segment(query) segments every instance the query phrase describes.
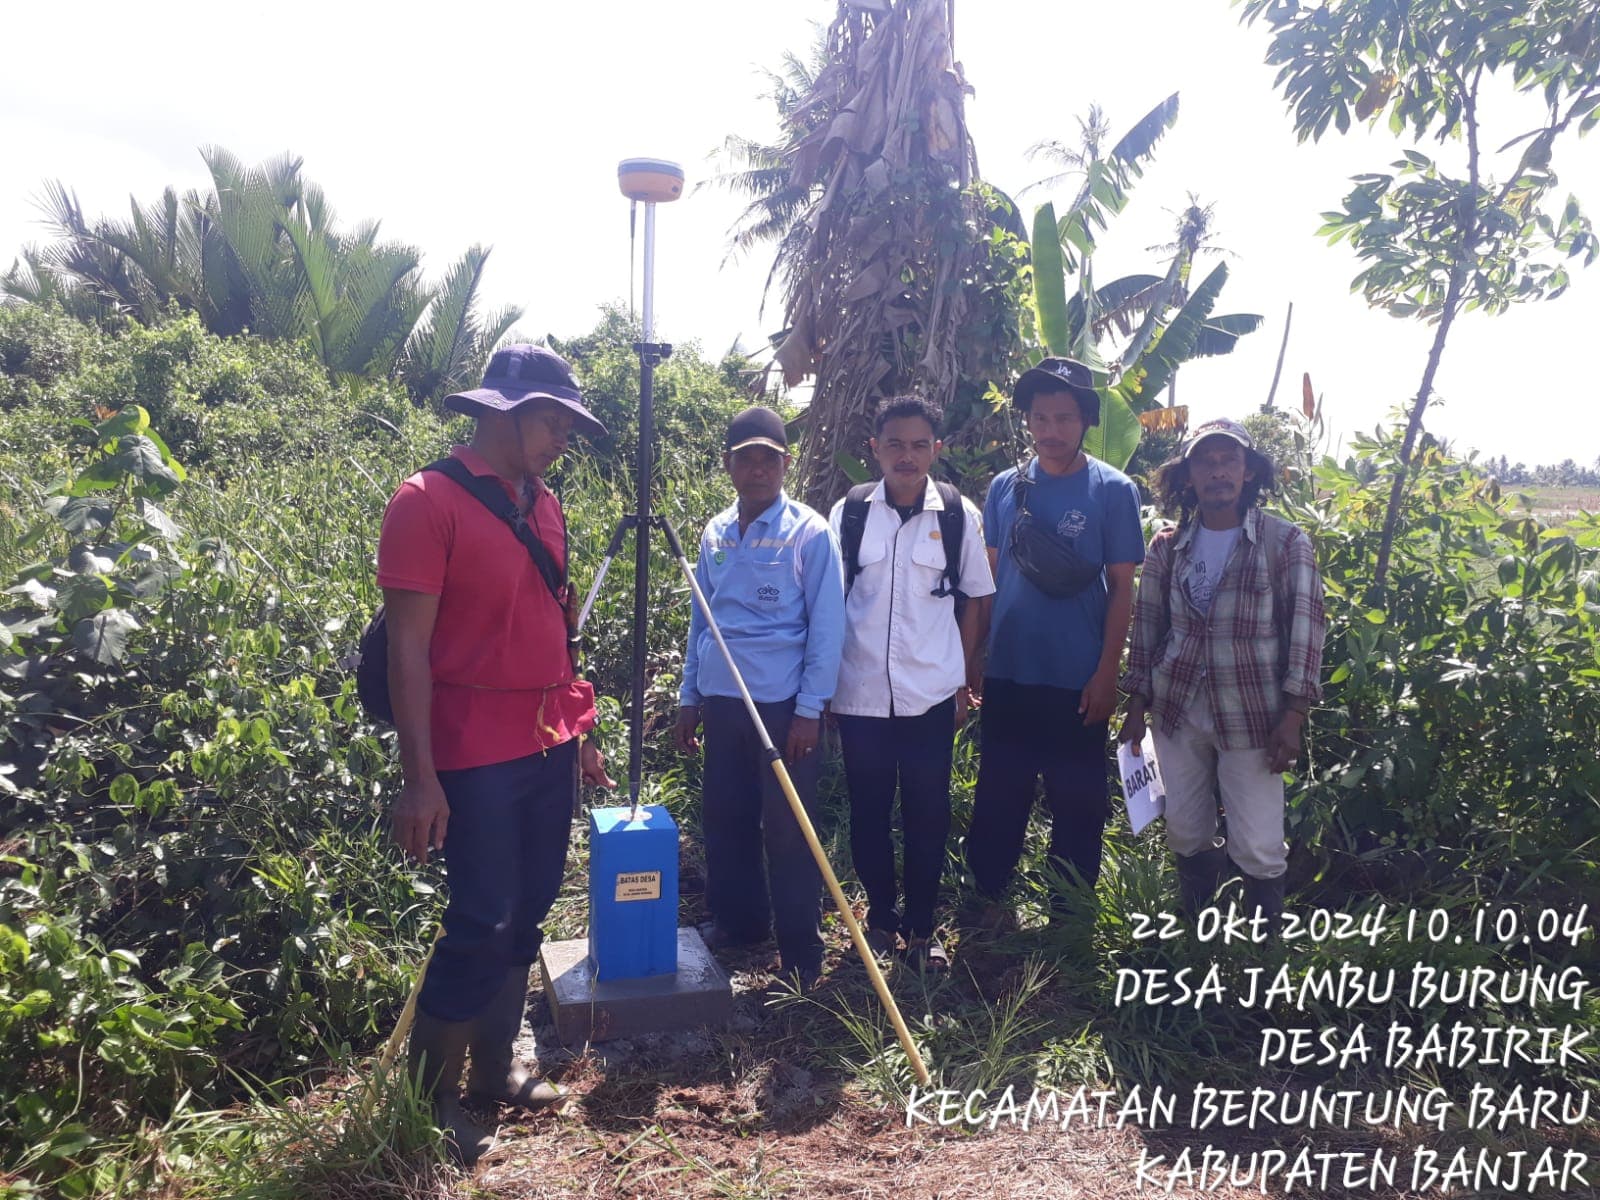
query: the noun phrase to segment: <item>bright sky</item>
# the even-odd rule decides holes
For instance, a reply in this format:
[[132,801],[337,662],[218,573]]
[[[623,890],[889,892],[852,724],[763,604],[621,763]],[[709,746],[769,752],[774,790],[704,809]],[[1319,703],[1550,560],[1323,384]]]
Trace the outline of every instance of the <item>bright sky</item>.
[[[713,171],[708,156],[731,131],[767,140],[775,130],[760,68],[777,65],[785,48],[805,53],[833,0],[511,5],[469,0],[434,6],[283,3],[263,13],[183,0],[152,6],[97,0],[70,5],[10,5],[5,19],[9,55],[0,76],[0,260],[45,235],[34,200],[46,178],[75,187],[88,213],[125,212],[130,193],[148,204],[166,184],[198,188],[206,179],[196,146],[219,143],[250,162],[292,149],[346,220],[381,217],[386,236],[420,245],[428,268],[438,272],[474,240],[495,246],[484,284],[488,301],[525,306],[524,332],[570,335],[589,329],[602,302],[628,296],[627,201],[616,191],[616,162],[639,154],[681,161],[693,183]],[[1189,190],[1217,206],[1218,241],[1237,256],[1218,311],[1259,311],[1268,323],[1232,356],[1184,368],[1178,390],[1196,418],[1253,411],[1265,398],[1289,300],[1296,306],[1279,403],[1297,404],[1301,371],[1310,373],[1336,432],[1370,428],[1418,386],[1432,329],[1370,311],[1348,286],[1358,267],[1347,247],[1327,248],[1313,233],[1356,171],[1383,169],[1403,148],[1385,133],[1360,133],[1300,148],[1264,63],[1266,32],[1239,26],[1227,0],[1129,0],[1105,6],[958,0],[955,50],[976,93],[967,110],[984,177],[1011,194],[1048,172],[1023,152],[1041,138],[1071,140],[1090,102],[1103,105],[1118,135],[1170,91],[1182,92],[1182,116],[1103,244],[1096,278],[1152,267]],[[1461,443],[1530,463],[1600,457],[1600,392],[1594,377],[1600,270],[1591,270],[1560,300],[1491,319],[1469,314],[1453,334],[1427,427]],[[758,315],[769,258],[721,266],[736,200],[709,188],[659,210],[658,336],[720,353],[737,338],[753,348],[782,323],[779,299]],[[1600,139],[1569,136],[1555,149],[1564,184],[1600,212]],[[1027,211],[1050,195],[1035,190],[1023,199]]]

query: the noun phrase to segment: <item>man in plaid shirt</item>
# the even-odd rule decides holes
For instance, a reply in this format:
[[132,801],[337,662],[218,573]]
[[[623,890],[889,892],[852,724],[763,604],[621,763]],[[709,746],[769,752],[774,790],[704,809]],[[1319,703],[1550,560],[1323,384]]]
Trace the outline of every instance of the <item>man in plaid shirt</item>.
[[[1139,745],[1150,721],[1167,796],[1167,839],[1178,859],[1181,908],[1192,916],[1211,899],[1230,857],[1244,877],[1246,908],[1264,912],[1274,924],[1283,906],[1285,868],[1283,772],[1299,758],[1306,712],[1321,695],[1320,668],[1325,629],[1322,585],[1310,539],[1297,526],[1261,511],[1259,499],[1272,488],[1275,470],[1241,425],[1217,419],[1195,429],[1179,456],[1160,467],[1155,478],[1158,504],[1180,522],[1150,541],[1135,602],[1132,645],[1122,688],[1130,698],[1119,740]],[[1218,835],[1217,794],[1227,817],[1227,842]]]

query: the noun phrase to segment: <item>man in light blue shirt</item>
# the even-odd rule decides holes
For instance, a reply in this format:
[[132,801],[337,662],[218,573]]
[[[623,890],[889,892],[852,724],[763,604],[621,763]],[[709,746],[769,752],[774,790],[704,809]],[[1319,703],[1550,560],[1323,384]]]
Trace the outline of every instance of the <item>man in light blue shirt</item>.
[[[710,521],[701,540],[695,575],[774,744],[782,750],[791,779],[808,812],[813,812],[820,767],[817,751],[822,710],[833,695],[844,638],[843,572],[837,543],[824,517],[785,495],[781,484],[790,459],[783,420],[773,410],[756,406],[735,416],[726,433],[724,461],[739,500]],[[707,872],[707,901],[714,923],[706,938],[713,948],[763,941],[775,925],[783,971],[807,987],[821,973],[820,873],[768,762],[721,651],[697,606],[691,620],[674,741],[686,755],[699,750],[697,732],[703,723],[706,743],[702,820]]]

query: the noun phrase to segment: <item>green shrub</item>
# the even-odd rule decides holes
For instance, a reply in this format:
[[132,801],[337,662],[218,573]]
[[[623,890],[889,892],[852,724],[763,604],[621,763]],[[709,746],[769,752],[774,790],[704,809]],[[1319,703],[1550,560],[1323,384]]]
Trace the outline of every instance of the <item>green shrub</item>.
[[1328,694],[1309,726],[1313,739],[1311,765],[1290,805],[1291,831],[1303,844],[1404,861],[1414,882],[1439,882],[1469,864],[1495,864],[1493,870],[1547,876],[1548,886],[1594,886],[1594,856],[1580,848],[1600,835],[1600,765],[1594,754],[1594,730],[1600,727],[1600,520],[1582,519],[1560,531],[1512,514],[1493,480],[1425,436],[1412,462],[1387,593],[1370,590],[1385,504],[1399,448],[1399,426],[1357,439],[1344,463],[1324,458],[1309,475],[1291,479],[1282,501],[1286,513],[1314,536],[1328,594],[1329,634],[1324,662]]
[[40,394],[58,381],[75,373],[81,364],[85,343],[92,341],[95,332],[53,308],[24,304],[0,304],[0,411],[35,401]]
[[[0,817],[0,921],[25,943],[0,968],[0,1003],[23,1006],[1,1032],[0,1161],[69,1195],[134,1151],[123,1139],[142,1121],[165,1122],[186,1090],[202,1105],[236,1099],[241,1078],[291,1076],[326,1062],[331,1047],[369,1044],[389,1029],[437,914],[438,869],[404,865],[389,844],[382,793],[396,781],[392,734],[365,721],[341,662],[379,599],[371,562],[384,503],[399,479],[468,433],[467,423],[417,409],[387,385],[355,380],[331,386],[284,348],[199,335],[179,320],[162,328],[86,336],[82,369],[64,384],[101,387],[93,397],[61,390],[3,415],[0,520],[20,532],[0,563],[9,593],[0,606]],[[561,469],[578,579],[587,583],[625,502],[614,475],[627,469],[580,446]],[[629,654],[631,555],[624,555],[598,601],[590,631],[592,673],[602,682],[606,747],[620,770],[627,733],[613,695],[625,693]],[[688,613],[681,578],[660,537],[655,538],[651,722],[671,715]],[[661,504],[688,537],[729,496],[699,432],[663,453]],[[160,398],[169,417],[194,414],[186,480],[136,404],[97,424],[81,418],[111,398]],[[691,419],[707,426],[739,398],[688,352],[681,364]],[[95,620],[122,636],[108,662],[84,657],[73,636]],[[124,458],[159,481],[111,468],[136,436],[157,456]],[[16,430],[40,439],[38,458],[11,451]],[[109,1105],[79,1103],[80,1091]]]
[[44,309],[11,305],[0,311],[0,352],[22,364],[18,372],[0,372],[0,407],[11,407],[20,448],[38,451],[66,418],[88,417],[134,404],[144,408],[177,455],[224,478],[245,462],[289,456],[303,458],[352,443],[387,442],[416,421],[433,430],[439,422],[413,405],[399,383],[353,377],[332,379],[311,353],[290,343],[245,337],[222,338],[206,333],[195,314],[183,314],[154,327],[130,323],[116,333],[99,334]]

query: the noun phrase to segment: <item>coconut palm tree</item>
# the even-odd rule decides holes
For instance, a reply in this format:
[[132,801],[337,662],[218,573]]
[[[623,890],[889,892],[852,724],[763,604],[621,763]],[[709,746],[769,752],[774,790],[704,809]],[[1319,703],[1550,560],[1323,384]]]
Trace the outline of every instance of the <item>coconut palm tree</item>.
[[[1099,104],[1091,104],[1086,116],[1077,118],[1079,129],[1077,142],[1070,143],[1055,139],[1040,140],[1026,151],[1029,160],[1043,158],[1064,169],[1024,187],[1018,194],[1023,195],[1036,188],[1052,188],[1070,179],[1085,177],[1091,164],[1102,159],[1102,148],[1112,129],[1108,118]],[[1151,147],[1129,154],[1130,166],[1141,160]],[[1164,103],[1176,105],[1176,95]],[[1169,126],[1164,121],[1156,137]]]
[[763,296],[777,277],[786,274],[800,243],[795,228],[813,198],[814,184],[795,179],[790,169],[790,157],[803,139],[828,117],[828,104],[801,105],[816,95],[817,80],[827,67],[827,32],[820,27],[807,59],[790,52],[786,52],[779,70],[766,72],[768,87],[765,96],[773,102],[779,126],[779,141],[767,143],[737,134],[728,135],[716,158],[725,167],[698,186],[720,187],[749,200],[731,230],[725,263],[736,259],[767,243],[778,244]]
[[[1166,297],[1158,292],[1153,298],[1155,304],[1184,306],[1190,299],[1187,285],[1188,271],[1174,272],[1181,265],[1192,268],[1194,260],[1205,253],[1234,257],[1233,252],[1218,244],[1215,225],[1215,204],[1203,204],[1195,193],[1189,192],[1187,205],[1177,214],[1174,240],[1146,248],[1149,252],[1170,254],[1167,278],[1174,280]],[[1263,318],[1256,314],[1228,314],[1212,315],[1207,312],[1200,324],[1192,349],[1187,352],[1186,357],[1209,357],[1232,353],[1240,337],[1259,329]],[[1173,359],[1167,378],[1167,408],[1176,406],[1176,383],[1180,360]],[[1152,401],[1160,388],[1147,379],[1140,393]]]

